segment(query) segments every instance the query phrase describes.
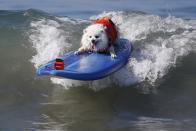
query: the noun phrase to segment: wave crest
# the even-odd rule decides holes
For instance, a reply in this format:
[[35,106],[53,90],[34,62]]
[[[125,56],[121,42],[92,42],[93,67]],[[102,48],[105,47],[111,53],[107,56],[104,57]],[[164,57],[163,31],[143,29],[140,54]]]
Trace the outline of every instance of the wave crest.
[[[187,55],[191,52],[195,52],[196,50],[195,46],[196,40],[196,20],[185,20],[180,18],[176,18],[172,16],[164,17],[142,13],[134,12],[104,12],[96,16],[93,16],[89,19],[95,19],[99,17],[106,16],[110,17],[117,25],[119,29],[120,37],[128,39],[133,42],[134,50],[126,67],[108,77],[102,80],[95,81],[89,82],[85,82],[84,86],[95,89],[95,90],[107,87],[111,87],[111,85],[125,86],[129,86],[133,84],[142,82],[147,81],[153,85],[156,81],[166,75],[171,67],[175,67],[178,59],[183,57]],[[80,35],[83,33],[75,33],[75,36],[69,36],[69,32],[73,32],[73,28],[71,28],[65,32],[61,29],[59,29],[59,23],[55,21],[49,20],[43,20],[36,22],[32,22],[31,26],[33,34],[29,35],[35,49],[36,49],[37,53],[32,60],[36,67],[56,57],[61,53],[67,48],[74,45],[72,42],[72,44],[67,42],[67,37],[71,37],[77,41],[80,41]],[[81,30],[86,27],[89,23],[84,24],[83,22],[77,21],[77,28]],[[52,79],[53,83],[57,83],[62,85],[66,87],[70,81],[65,83],[66,80],[60,82],[56,79]],[[62,21],[65,23],[67,22],[67,18]],[[78,86],[84,82],[79,82]],[[79,46],[75,46],[74,49],[75,49]]]

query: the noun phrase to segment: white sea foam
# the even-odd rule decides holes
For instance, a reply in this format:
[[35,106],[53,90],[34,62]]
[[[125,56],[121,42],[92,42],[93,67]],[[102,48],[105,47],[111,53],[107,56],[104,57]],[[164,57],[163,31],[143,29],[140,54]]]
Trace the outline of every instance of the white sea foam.
[[64,32],[61,28],[60,30],[60,24],[55,21],[42,19],[43,20],[32,22],[31,25],[31,33],[29,37],[31,42],[32,43],[34,48],[36,51],[36,55],[34,55],[31,61],[35,66],[36,68],[42,64],[47,62],[57,57],[67,49],[71,48],[71,44],[66,41],[67,37],[68,37],[68,33]]
[[[95,19],[99,17],[106,16],[110,17],[118,26],[120,33],[121,37],[126,38],[133,42],[133,43],[136,48],[131,57],[126,68],[130,72],[128,73],[125,71],[116,73],[115,77],[119,78],[121,85],[133,84],[147,80],[152,84],[159,78],[161,78],[167,74],[168,70],[176,65],[176,60],[181,57],[188,55],[191,51],[195,51],[196,39],[196,30],[195,32],[196,25],[194,24],[196,21],[194,20],[190,21],[181,19],[182,18],[176,18],[172,16],[169,16],[165,18],[162,18],[158,16],[146,14],[129,13],[123,12],[105,12],[99,15],[91,17],[91,19]],[[129,75],[121,75],[125,73]]]
[[[196,43],[196,20],[184,20],[180,18],[176,18],[171,16],[164,18],[158,16],[146,14],[139,13],[115,12],[105,12],[99,15],[91,17],[91,19],[95,19],[102,16],[107,16],[111,18],[117,25],[120,33],[120,37],[128,39],[133,43],[135,49],[134,50],[126,67],[110,76],[100,80],[88,82],[83,82],[70,80],[66,79],[52,78],[52,82],[61,85],[65,87],[85,86],[93,89],[98,90],[102,88],[110,87],[114,84],[120,86],[129,86],[129,85],[145,81],[147,81],[152,84],[158,79],[166,75],[170,68],[175,67],[178,59],[189,54],[191,52],[196,52],[195,42]],[[36,67],[56,57],[61,53],[67,48],[70,48],[71,44],[67,42],[67,37],[75,37],[73,36],[69,36],[69,33],[62,30],[57,22],[52,20],[42,20],[31,23],[32,31],[30,38],[37,53],[33,56],[32,61]],[[64,19],[60,19],[66,22],[68,18]],[[78,20],[77,25],[78,27],[80,25]]]
[[87,24],[85,23],[91,23],[89,22],[91,21],[82,19],[76,18],[78,19],[72,19],[68,17],[57,17],[55,18],[63,22],[69,22],[75,25],[83,23]]

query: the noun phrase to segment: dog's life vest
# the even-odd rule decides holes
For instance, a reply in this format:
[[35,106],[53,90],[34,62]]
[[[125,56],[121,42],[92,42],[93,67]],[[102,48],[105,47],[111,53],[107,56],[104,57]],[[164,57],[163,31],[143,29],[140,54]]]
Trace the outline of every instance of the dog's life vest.
[[109,39],[110,44],[114,44],[118,36],[118,34],[117,29],[115,25],[109,18],[106,17],[100,18],[95,21],[94,24],[101,24],[107,27],[106,28],[105,30]]

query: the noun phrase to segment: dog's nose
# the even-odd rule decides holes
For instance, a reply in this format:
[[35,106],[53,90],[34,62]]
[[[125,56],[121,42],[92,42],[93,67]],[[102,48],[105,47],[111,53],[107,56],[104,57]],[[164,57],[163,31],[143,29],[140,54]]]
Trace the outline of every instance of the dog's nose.
[[91,40],[92,43],[95,43],[95,40]]

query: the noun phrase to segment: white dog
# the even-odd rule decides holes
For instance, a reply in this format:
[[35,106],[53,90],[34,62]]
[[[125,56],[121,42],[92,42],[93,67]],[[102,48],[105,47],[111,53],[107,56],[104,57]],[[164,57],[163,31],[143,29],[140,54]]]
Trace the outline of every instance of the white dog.
[[[114,44],[116,39],[117,39],[117,31],[115,30],[116,32],[111,32],[112,30],[113,29],[108,29],[113,25],[109,25],[108,27],[107,23],[101,24],[104,22],[100,23],[98,22],[89,26],[85,29],[83,31],[83,35],[81,41],[81,46],[75,53],[75,54],[79,54],[85,52],[100,52],[98,53],[106,52],[110,53],[112,58],[116,58],[117,57],[115,52],[114,49]],[[114,34],[116,35],[115,38],[111,38],[114,37]],[[110,34],[112,33],[114,33],[113,34],[113,36],[111,35]],[[107,17],[106,20],[108,21]]]

